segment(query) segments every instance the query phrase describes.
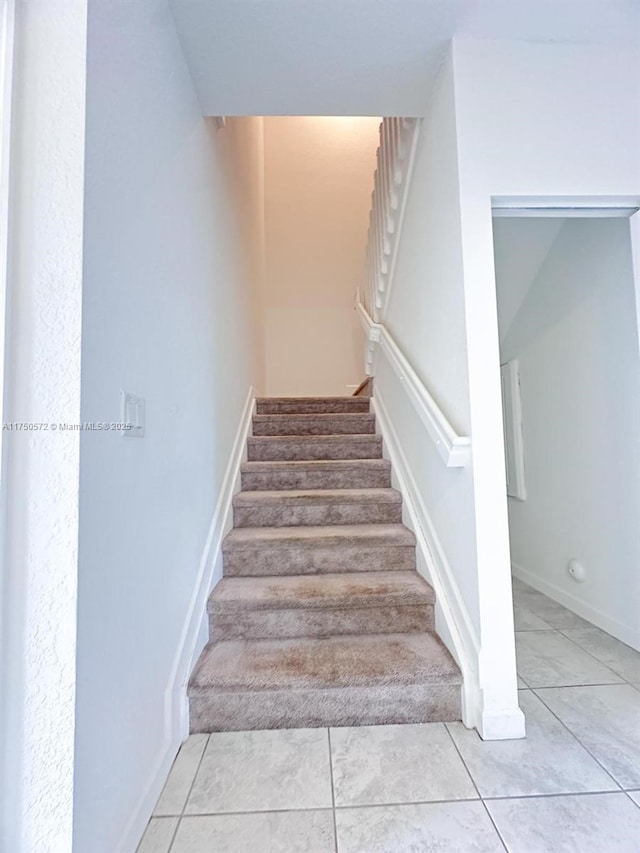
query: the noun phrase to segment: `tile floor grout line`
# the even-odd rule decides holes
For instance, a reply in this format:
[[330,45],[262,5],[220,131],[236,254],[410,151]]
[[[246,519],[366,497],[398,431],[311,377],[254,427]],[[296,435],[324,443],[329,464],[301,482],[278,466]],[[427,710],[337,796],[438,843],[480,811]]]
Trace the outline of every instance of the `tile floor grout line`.
[[175,827],[171,837],[169,845],[167,848],[167,853],[171,853],[176,837],[181,820],[181,817],[177,817]]
[[559,630],[551,627],[545,629],[541,629],[536,631],[518,629],[514,629],[514,634],[531,633],[541,634],[546,633],[560,633]]
[[172,833],[168,847],[166,849],[166,853],[170,853],[175,837],[180,820],[179,816],[173,815],[163,815],[157,816],[152,814],[148,821],[143,834],[136,848],[137,852],[145,838],[146,835],[153,821],[174,820],[176,821],[176,825]]
[[[565,687],[581,687],[612,686],[619,685],[621,682],[614,682],[613,684],[607,683],[591,685],[562,685],[544,688],[545,687],[530,687],[533,693],[560,723],[612,780],[619,790],[623,790],[622,786],[602,763],[583,742],[560,718],[548,705],[537,691],[547,689],[562,689]],[[605,664],[604,664],[564,634],[562,633],[563,629],[553,628],[556,633],[565,638],[578,648],[586,653],[601,665],[608,669],[615,675],[622,679],[621,676]],[[521,679],[523,677],[517,673]],[[573,630],[565,628],[564,630]]]
[[[562,689],[566,687],[579,687],[612,686],[619,685],[621,682],[608,683],[585,685],[558,685],[551,687],[529,687],[532,692],[558,721],[601,768],[613,782],[617,787],[618,790],[623,790],[621,785],[602,763],[595,756],[582,741],[558,716],[547,704],[537,691],[545,689]],[[563,629],[551,628],[554,632],[567,639],[571,642],[578,648],[586,653],[601,665],[608,669],[617,677],[622,678],[621,676],[605,664],[600,661],[564,634],[562,632]],[[517,676],[527,683],[518,671]],[[597,792],[580,792],[583,793],[599,793]],[[557,796],[570,795],[568,794],[562,794]]]
[[196,778],[200,769],[211,738],[211,733],[208,733],[206,739],[203,749],[192,778],[191,783],[183,804],[170,845],[166,853],[171,853],[183,818],[185,815],[185,811],[194,787]]
[[332,814],[334,833],[334,849],[335,853],[338,853],[338,838],[337,831],[336,808],[335,791],[333,773],[333,762],[331,738],[330,727],[327,727],[328,746],[329,754],[329,769],[331,786],[332,804]]
[[[628,680],[622,674],[617,672],[608,664],[601,660],[570,637],[566,635],[563,631],[568,630],[589,630],[587,629],[558,629],[558,631],[561,635],[578,648],[590,656],[601,665],[608,669],[619,678],[628,683]],[[618,639],[602,631],[614,640]],[[593,626],[597,630],[603,630]]]
[[[196,812],[183,815],[184,818],[188,818],[195,817],[199,818],[204,817],[220,817],[235,816],[252,815],[298,813],[303,812],[327,812],[332,811],[332,806],[305,806],[300,808],[294,808],[288,807],[277,809],[264,809],[256,808],[239,811],[209,812]],[[340,809],[346,807],[336,807]]]
[[366,809],[398,807],[417,805],[464,803],[478,803],[481,797],[475,797],[471,798],[465,797],[466,798],[452,799],[418,800],[402,801],[395,801],[374,803],[358,804],[353,804],[340,806],[336,806],[336,811],[346,811],[354,809]]
[[[393,807],[399,806],[456,803],[477,803],[480,798],[476,797],[470,798],[466,798],[407,801],[396,801],[377,803],[339,805],[335,807],[335,811],[345,811],[353,809],[365,809]],[[184,817],[214,817],[237,816],[252,814],[277,814],[299,812],[326,812],[332,810],[330,806],[314,807],[256,810],[221,812],[203,812],[186,815]]]
[[179,826],[181,821],[181,817],[177,817],[175,827],[173,832],[171,838],[169,845],[167,848],[167,853],[171,853],[175,842]]
[[[595,630],[600,632],[620,643],[631,650],[639,654],[638,650],[618,639],[608,632],[582,617],[578,617],[587,623],[584,628],[568,627],[557,628],[550,626],[553,630],[560,634],[593,658],[599,663],[609,669],[617,676],[633,686],[632,682],[620,673],[616,672],[611,666],[603,661],[571,637],[566,634],[567,631],[586,630]],[[531,613],[544,621],[544,619],[532,610],[516,603],[514,594],[513,604]],[[552,603],[559,603],[542,593],[538,593]],[[574,613],[568,608],[563,608],[571,613]],[[525,633],[516,629],[515,633]],[[559,606],[564,607],[564,605]]]
[[584,797],[625,794],[629,792],[619,789],[617,790],[608,790],[586,791],[573,792],[569,791],[551,793],[529,794],[521,794],[498,796],[489,796],[482,799],[489,802],[519,799],[551,799],[559,797]]
[[185,816],[185,811],[194,788],[196,779],[200,770],[207,750],[210,743],[212,733],[208,733],[206,741],[192,779],[181,813],[181,818]]
[[582,683],[560,684],[534,685],[526,689],[534,690],[545,689],[562,689],[578,687],[603,687],[624,686],[623,682],[599,682],[595,683]]
[[[381,808],[390,808],[419,805],[441,805],[461,803],[472,804],[482,802],[487,802],[517,800],[551,799],[561,797],[585,797],[609,795],[626,795],[638,789],[616,790],[544,793],[536,794],[517,794],[468,798],[400,801],[336,806],[336,811],[363,810]],[[185,816],[198,818],[207,817],[216,817],[278,814],[312,812],[327,812],[333,810],[329,807],[306,807],[298,809],[277,809],[230,812],[199,813]]]
[[580,616],[573,611],[543,593],[538,593],[548,602],[558,606],[572,615],[584,622],[585,626],[564,627],[560,628],[549,623],[544,616],[539,613],[530,606],[523,605],[522,603],[516,601],[514,596],[513,604],[519,608],[526,611],[531,615],[535,616],[549,626],[545,629],[526,629],[536,631],[553,630],[557,631],[568,630],[580,630],[591,627],[597,627]]
[[[528,683],[517,670],[517,675],[527,686],[530,690],[561,687],[588,686],[609,686],[623,683],[619,681],[611,682],[601,682],[589,684],[566,684],[541,686],[537,687]],[[545,633],[555,633],[573,643],[579,650],[583,651],[595,660],[598,664],[611,671],[613,675],[620,679],[624,678],[598,659],[563,634],[561,630],[553,628]],[[514,631],[515,636],[521,633],[535,633],[537,632],[530,632]],[[537,633],[543,633],[542,631],[538,631]],[[516,671],[517,669],[517,661],[516,663]]]
[[[578,649],[591,657],[594,661],[610,671],[617,679],[624,678],[608,666],[585,649],[584,649],[568,637],[567,637],[557,628],[553,628],[553,631],[516,631],[514,635],[523,634],[532,634],[536,633],[540,634],[544,633],[548,634],[552,633],[557,634],[567,640]],[[604,687],[611,684],[620,684],[623,682],[617,681],[602,681],[595,684],[560,684],[546,685],[550,687]],[[518,672],[519,677],[524,681],[524,679]],[[533,691],[537,688],[532,687]]]
[[631,789],[631,791],[629,790],[625,790],[624,792],[629,800],[640,809],[640,802],[637,801],[633,799],[630,795],[631,792],[634,792],[638,789]]
[[[545,701],[543,697],[539,695],[538,691],[546,689],[567,689],[562,687],[558,688],[534,688],[533,693],[543,704],[549,711],[584,749],[612,780],[619,790],[623,790],[622,786],[608,769],[604,765],[583,742],[554,711]],[[583,687],[587,688],[595,686],[617,686],[615,685],[576,685],[579,687]],[[591,793],[598,793],[596,792],[588,792]]]
[[573,631],[596,631],[612,639],[621,645],[639,655],[640,653],[637,649],[621,640],[612,634],[591,622],[589,627],[581,628],[562,628],[556,629],[574,643],[578,645],[590,654],[594,655],[585,648],[576,640],[566,634],[566,632]]
[[[517,680],[520,679],[525,685],[525,689],[531,689],[529,684],[528,683],[517,671],[517,660],[516,663],[516,672]],[[519,632],[514,632],[514,646],[515,644],[515,635]],[[517,687],[517,689],[523,689],[518,687]]]
[[444,726],[455,749],[478,795],[479,799],[505,850],[509,853],[506,843],[501,834],[497,826],[484,801],[477,784],[449,728],[449,726],[445,721]]
[[494,828],[499,839],[503,846],[506,853],[510,853],[509,849],[507,845],[506,841],[496,823],[485,801],[482,798],[480,801],[490,821]]
[[444,727],[452,743],[455,750],[458,755],[477,794],[479,799],[482,799],[482,796],[477,785],[475,780],[468,767],[449,728],[449,724],[445,721]]

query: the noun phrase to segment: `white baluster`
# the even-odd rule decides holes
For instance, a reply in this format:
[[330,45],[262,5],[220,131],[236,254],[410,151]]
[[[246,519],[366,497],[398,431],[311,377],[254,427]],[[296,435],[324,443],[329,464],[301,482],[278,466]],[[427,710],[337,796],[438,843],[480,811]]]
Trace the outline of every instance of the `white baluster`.
[[390,119],[387,128],[387,169],[389,173],[389,183],[391,187],[391,206],[393,210],[397,210],[400,199],[398,192],[398,188],[396,180],[396,171],[395,167],[396,151],[395,140],[393,136],[393,127]]
[[419,120],[412,118],[389,117],[383,120],[379,127],[380,144],[376,153],[377,167],[374,176],[374,186],[369,214],[369,224],[365,262],[365,274],[368,286],[366,292],[372,307],[372,313],[377,320],[385,309],[392,283],[393,271],[407,190],[407,185]]
[[388,155],[388,151],[386,143],[386,135],[382,125],[381,132],[380,165],[381,165],[384,194],[384,202],[383,209],[385,216],[385,229],[388,234],[392,234],[395,229],[395,220],[393,214],[391,172],[390,165],[387,161]]
[[387,179],[389,192],[389,204],[392,212],[397,210],[399,201],[394,178],[393,153],[393,144],[391,132],[391,126],[389,121],[385,121],[384,128],[384,153],[385,171],[387,175]]
[[384,227],[384,221],[381,200],[382,195],[381,188],[381,175],[379,167],[375,174],[374,208],[375,222],[375,230],[377,241],[377,245],[376,254],[378,255],[380,264],[380,272],[384,266],[384,271],[386,271],[386,258],[385,258],[387,246]]
[[401,161],[401,126],[400,119],[396,118],[391,119],[392,125],[393,153],[393,176],[394,184],[398,187],[402,181],[402,170],[400,165]]

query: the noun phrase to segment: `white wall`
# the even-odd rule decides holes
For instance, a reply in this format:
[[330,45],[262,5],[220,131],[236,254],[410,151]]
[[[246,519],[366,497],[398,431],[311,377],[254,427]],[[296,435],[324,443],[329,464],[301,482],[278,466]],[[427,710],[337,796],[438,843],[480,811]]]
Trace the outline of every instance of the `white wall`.
[[497,218],[493,222],[495,270],[499,334],[502,341],[509,329],[564,222],[563,217],[541,217],[536,219],[515,217]]
[[[511,603],[509,539],[502,430],[498,335],[491,216],[492,196],[595,196],[640,195],[640,159],[635,141],[640,137],[640,106],[637,56],[623,48],[454,40],[451,61],[444,66],[435,96],[425,117],[386,324],[408,359],[458,433],[471,435],[472,463],[470,470],[436,472],[426,466],[430,449],[407,417],[398,417],[397,427],[417,478],[422,477],[421,494],[448,563],[450,586],[459,588],[462,605],[458,615],[469,619],[469,631],[475,640],[482,713],[477,725],[486,737],[517,730]],[[391,398],[389,380],[378,366],[377,388]]]
[[[509,500],[512,563],[520,576],[535,583],[620,639],[640,647],[640,542],[636,531],[640,512],[640,367],[628,219],[574,219],[566,221],[554,242],[501,345],[501,361],[519,358],[527,501]],[[509,253],[515,230],[524,235],[536,220],[510,220],[510,233],[496,232],[496,252]],[[567,574],[567,562],[575,557],[585,566],[586,582],[578,584]],[[501,292],[510,286],[497,272]]]
[[188,673],[179,671],[174,684],[171,670],[180,655],[185,625],[212,516],[252,378],[251,267],[260,265],[260,246],[253,261],[246,235],[258,231],[260,195],[245,185],[260,169],[260,122],[230,121],[222,131],[203,121],[168,9],[162,0],[111,0],[90,6],[88,39],[85,234],[82,376],[82,420],[119,421],[121,388],[146,399],[146,436],[142,439],[125,438],[114,432],[84,432],[81,438],[81,481],[78,628],[78,672],[74,842],[77,853],[126,853],[134,848],[181,736],[178,699]]
[[637,194],[640,164],[634,141],[640,132],[640,79],[638,75],[638,53],[622,46],[617,48],[585,44],[538,44],[453,40],[456,93],[456,106],[463,205],[492,195],[537,196],[565,196]]
[[453,52],[465,298],[466,338],[468,355],[470,423],[473,451],[474,503],[483,653],[487,661],[500,654],[500,625],[509,602],[504,597],[509,560],[500,388],[498,339],[491,214],[492,197],[557,197],[640,196],[640,158],[636,142],[640,135],[640,82],[637,53],[603,46],[453,41]]
[[[388,308],[384,323],[450,423],[461,436],[471,434],[469,403],[469,369],[465,321],[464,284],[458,174],[453,65],[448,61],[441,74],[436,92],[420,133]],[[375,367],[375,397],[382,399],[415,484],[416,504],[424,509],[423,526],[431,555],[424,570],[439,574],[431,578],[452,614],[448,624],[439,611],[437,629],[465,667],[465,722],[478,728],[485,737],[517,737],[523,734],[522,718],[517,706],[513,625],[511,617],[508,554],[503,566],[506,604],[502,619],[493,626],[501,642],[493,660],[482,645],[485,626],[480,605],[473,467],[448,469],[407,398],[406,388],[393,373],[381,351]],[[502,595],[496,583],[497,600]],[[456,649],[456,634],[462,644]]]
[[230,181],[238,216],[242,249],[237,262],[244,260],[246,276],[251,287],[249,302],[252,334],[253,372],[253,385],[257,396],[264,394],[266,378],[264,300],[266,265],[265,199],[264,119],[260,116],[227,117],[225,128],[220,137],[225,147],[224,169]]
[[[2,487],[6,513],[2,526],[2,681],[0,714],[2,814],[0,818],[0,849],[14,853],[67,852],[71,850],[73,788],[79,454],[79,433],[49,430],[3,433]],[[62,0],[34,0],[16,4],[17,19],[12,134],[12,192],[10,212],[8,301],[9,333],[7,340],[4,421],[43,424],[80,421],[80,368],[86,37],[86,2],[67,3]]]
[[363,279],[366,238],[380,119],[309,117],[265,117],[265,196],[266,252],[265,316],[267,395],[348,395],[348,385],[358,385],[363,377],[362,340],[354,308],[354,296]]
[[[450,64],[443,72],[429,114],[423,123],[406,207],[393,284],[385,320],[385,325],[448,419],[462,435],[469,432],[467,390],[466,347],[464,333],[463,271],[460,244],[460,215],[457,191],[457,165],[452,73]],[[433,443],[420,436],[421,427],[415,415],[403,411],[396,426],[447,554],[475,626],[479,632],[474,555],[475,545],[472,516],[466,513],[471,503],[471,483],[469,470],[447,471]],[[376,369],[375,388],[396,409],[405,390],[397,387],[395,395],[384,364]],[[461,526],[469,535],[460,536]]]

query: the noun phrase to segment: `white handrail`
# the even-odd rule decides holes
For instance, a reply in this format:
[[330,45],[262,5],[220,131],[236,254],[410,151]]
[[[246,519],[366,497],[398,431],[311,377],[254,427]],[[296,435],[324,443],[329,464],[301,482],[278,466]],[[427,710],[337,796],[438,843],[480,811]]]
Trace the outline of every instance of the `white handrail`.
[[380,141],[377,153],[377,167],[375,172],[366,251],[366,285],[364,290],[365,304],[376,322],[384,318],[393,280],[400,235],[421,120],[416,118],[405,118],[389,117],[382,120],[380,127]]
[[377,346],[380,346],[395,374],[402,383],[410,400],[447,467],[464,467],[469,463],[471,456],[471,441],[469,437],[458,435],[420,378],[406,358],[385,326],[373,320],[359,299],[356,305],[359,317],[367,336],[367,373],[372,373],[374,355]]

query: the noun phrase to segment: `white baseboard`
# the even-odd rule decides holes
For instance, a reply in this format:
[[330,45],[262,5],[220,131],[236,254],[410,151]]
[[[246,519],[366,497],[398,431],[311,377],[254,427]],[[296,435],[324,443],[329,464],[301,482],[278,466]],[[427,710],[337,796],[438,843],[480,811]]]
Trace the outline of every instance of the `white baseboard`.
[[239,488],[240,466],[246,451],[247,439],[250,432],[254,407],[254,391],[252,386],[248,392],[213,514],[179,643],[165,694],[165,723],[164,738],[155,764],[116,849],[116,853],[134,853],[165,782],[178,749],[188,735],[188,709],[187,684],[194,665],[208,638],[208,627],[206,605],[210,591],[222,575],[222,559],[221,546],[224,537],[232,525],[232,498]]
[[515,577],[573,611],[578,615],[635,649],[640,650],[640,628],[622,623],[596,607],[575,596],[558,586],[531,572],[520,565],[511,562],[512,570]]
[[518,708],[506,709],[508,710],[490,711],[482,711],[481,724],[478,729],[483,740],[502,740],[521,739],[526,736],[525,719],[523,712]]
[[482,729],[482,692],[479,685],[478,666],[480,652],[479,643],[445,553],[415,481],[380,391],[376,388],[372,402],[376,418],[393,471],[403,498],[407,526],[415,533],[417,545],[418,569],[433,586],[436,596],[436,628],[439,635],[459,665],[463,675],[462,707],[463,721],[467,727]]

